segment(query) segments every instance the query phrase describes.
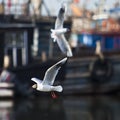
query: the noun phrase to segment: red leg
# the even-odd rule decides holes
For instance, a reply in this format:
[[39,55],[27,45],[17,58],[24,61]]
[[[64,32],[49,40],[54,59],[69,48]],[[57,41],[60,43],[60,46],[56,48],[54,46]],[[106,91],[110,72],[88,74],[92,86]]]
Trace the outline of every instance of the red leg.
[[51,94],[53,99],[56,99],[57,98],[57,94],[56,96],[55,92],[52,91]]

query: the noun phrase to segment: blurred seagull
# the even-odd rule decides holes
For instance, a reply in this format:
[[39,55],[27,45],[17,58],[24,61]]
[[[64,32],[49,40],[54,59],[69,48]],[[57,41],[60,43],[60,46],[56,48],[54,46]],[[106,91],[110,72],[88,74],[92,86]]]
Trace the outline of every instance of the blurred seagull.
[[[62,65],[67,61],[67,58],[65,58],[63,59],[55,64],[55,65],[52,66],[46,71],[43,81],[37,78],[32,78],[30,79],[38,84],[35,84],[31,87],[34,88],[39,91],[48,92],[53,91],[62,92],[63,89],[61,85],[55,86],[53,86],[53,84],[55,80],[55,78]],[[53,95],[55,95],[54,93]]]
[[63,3],[59,11],[55,24],[55,29],[51,29],[52,34],[51,32],[51,38],[53,38],[53,41],[56,42],[57,40],[58,45],[63,53],[67,55],[67,57],[72,57],[73,55],[72,56],[72,51],[69,44],[66,39],[64,35],[64,33],[65,33],[70,30],[67,28],[63,28],[64,18],[65,13],[66,9],[66,5],[67,4]]

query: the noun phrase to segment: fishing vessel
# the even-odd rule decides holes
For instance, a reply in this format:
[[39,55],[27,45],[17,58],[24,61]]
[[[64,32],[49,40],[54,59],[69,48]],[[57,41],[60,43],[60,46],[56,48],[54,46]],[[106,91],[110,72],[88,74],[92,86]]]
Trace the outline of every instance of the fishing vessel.
[[[72,48],[74,57],[68,59],[68,61],[57,76],[56,81],[62,83],[64,87],[64,91],[63,94],[81,94],[108,93],[119,92],[120,81],[119,80],[119,65],[120,61],[119,57],[120,47],[120,34],[118,31],[120,27],[116,19],[106,17],[106,15],[101,16],[93,15],[93,12],[86,10],[86,12],[83,12],[83,8],[80,12],[77,7],[75,7],[71,3],[71,8],[75,15],[66,17],[65,21],[64,26],[70,29],[71,31],[65,34],[66,37]],[[15,94],[20,94],[24,96],[29,96],[33,91],[31,87],[32,83],[30,79],[33,77],[43,78],[45,71],[51,66],[59,60],[65,56],[61,52],[56,43],[53,43],[50,36],[50,29],[54,28],[54,24],[57,16],[49,16],[50,14],[46,4],[42,1],[46,9],[48,16],[41,16],[39,12],[33,9],[33,13],[29,15],[28,9],[20,9],[26,11],[22,11],[17,14],[13,12],[12,14],[6,12],[0,16],[1,17],[0,22],[0,36],[1,40],[0,49],[0,53],[1,57],[0,62],[1,71],[6,70],[11,73],[15,75],[14,79],[9,79],[9,82],[7,81],[1,82],[1,86],[4,83],[12,83],[17,87],[12,87],[16,91]],[[104,61],[103,63],[99,56],[95,54],[96,44],[98,40],[101,42],[101,46],[104,57]],[[9,56],[10,60],[9,68],[5,69],[3,65],[5,56]],[[24,7],[27,8],[27,5],[32,5],[25,2]],[[7,9],[13,9],[9,5]],[[72,46],[71,42],[75,42],[76,43]],[[26,89],[30,91],[24,92]],[[20,7],[22,4],[20,2]]]

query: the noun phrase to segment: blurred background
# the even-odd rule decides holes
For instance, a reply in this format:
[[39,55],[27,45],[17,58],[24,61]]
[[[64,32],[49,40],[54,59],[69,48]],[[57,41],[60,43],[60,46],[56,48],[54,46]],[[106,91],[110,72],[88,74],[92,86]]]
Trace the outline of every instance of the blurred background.
[[[0,120],[12,120],[27,119],[31,120],[44,119],[53,119],[76,120],[80,119],[83,120],[119,120],[119,109],[120,101],[119,97],[120,91],[120,35],[120,0],[63,0],[65,1],[57,0],[0,0],[0,112]],[[73,52],[73,57],[69,58],[67,62],[62,66],[55,80],[55,85],[61,84],[63,87],[63,93],[56,93],[59,98],[53,99],[50,93],[44,93],[33,90],[31,86],[34,84],[31,80],[32,77],[36,77],[40,79],[43,79],[46,70],[51,66],[66,56],[62,53],[57,44],[52,41],[50,29],[54,29],[55,25],[55,21],[62,3],[63,2],[67,3],[67,9],[65,16],[64,27],[69,28],[69,32],[65,33],[65,36]]]

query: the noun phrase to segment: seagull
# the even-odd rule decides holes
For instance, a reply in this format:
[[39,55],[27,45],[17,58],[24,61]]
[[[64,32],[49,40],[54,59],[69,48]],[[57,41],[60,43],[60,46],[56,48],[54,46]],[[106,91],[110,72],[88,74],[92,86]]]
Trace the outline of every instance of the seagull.
[[66,4],[62,4],[62,5],[59,11],[57,18],[55,22],[55,29],[51,29],[51,39],[52,37],[54,42],[57,42],[58,45],[63,53],[67,55],[67,57],[72,57],[73,56],[72,51],[69,44],[66,39],[64,35],[64,33],[68,32],[70,30],[67,28],[63,28],[64,18],[65,13],[66,9]]
[[[47,70],[43,79],[44,80],[40,80],[40,79],[34,77],[30,79],[36,83],[38,84],[35,84],[31,87],[39,91],[48,92],[55,92],[53,91],[62,92],[63,90],[63,89],[61,85],[53,86],[53,84],[55,80],[56,76],[58,73],[58,72],[63,64],[67,61],[67,57],[63,59],[52,66]],[[53,95],[55,95],[54,93]]]

